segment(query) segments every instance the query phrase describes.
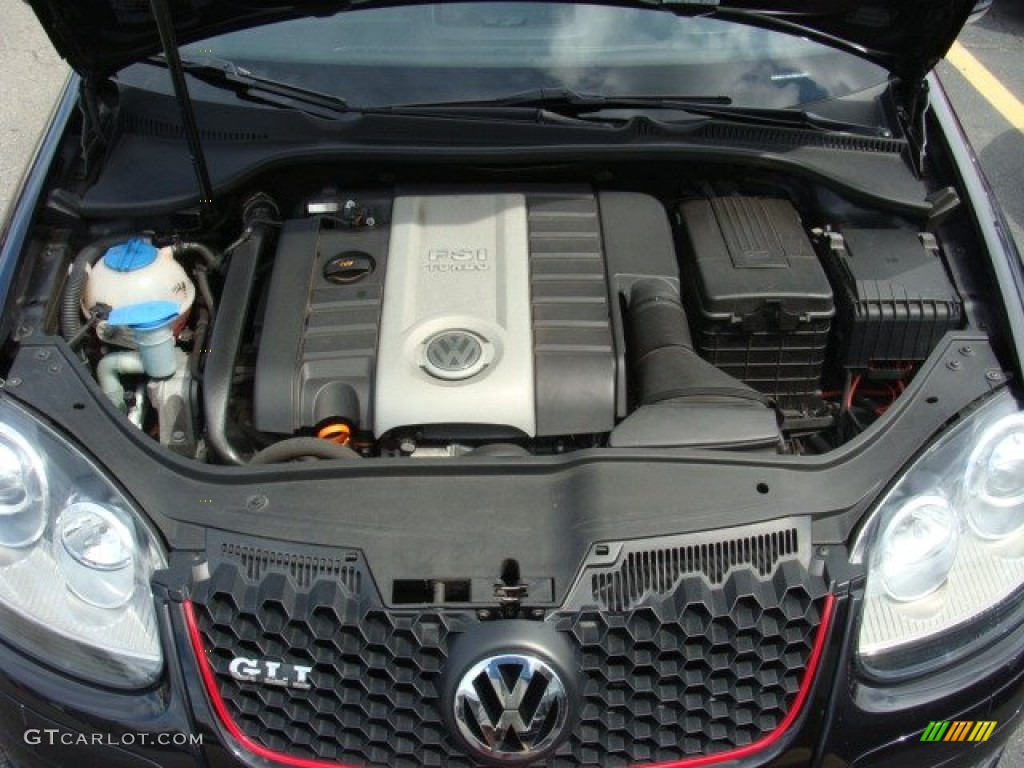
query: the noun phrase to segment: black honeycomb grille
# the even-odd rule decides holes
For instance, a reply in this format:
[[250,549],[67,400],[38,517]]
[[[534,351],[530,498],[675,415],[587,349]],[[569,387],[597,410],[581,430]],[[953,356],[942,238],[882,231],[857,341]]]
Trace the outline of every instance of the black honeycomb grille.
[[719,589],[698,577],[686,577],[664,598],[651,597],[645,606],[619,612],[591,610],[559,617],[559,626],[570,633],[578,648],[585,679],[583,720],[570,741],[575,763],[586,765],[619,765],[676,760],[748,746],[780,727],[800,689],[822,620],[824,585],[808,582],[798,562],[782,563],[770,579],[761,579],[753,569],[734,570]]
[[[351,590],[341,579],[318,577],[306,588],[285,572],[263,570],[260,579],[249,579],[238,561],[224,560],[192,591],[200,635],[228,712],[244,733],[254,741],[282,754],[362,766],[469,768],[476,765],[453,740],[443,722],[439,686],[451,643],[472,630],[477,621],[473,612],[386,609]],[[733,568],[717,586],[698,574],[681,577],[669,593],[647,596],[640,606],[621,611],[600,610],[597,606],[555,613],[547,618],[557,632],[566,633],[576,651],[583,678],[580,721],[545,767],[622,766],[718,753],[752,744],[781,726],[797,695],[821,625],[827,590],[796,561],[786,561],[765,578],[752,566]],[[313,667],[309,691],[284,688],[232,679],[228,665],[238,655]]]

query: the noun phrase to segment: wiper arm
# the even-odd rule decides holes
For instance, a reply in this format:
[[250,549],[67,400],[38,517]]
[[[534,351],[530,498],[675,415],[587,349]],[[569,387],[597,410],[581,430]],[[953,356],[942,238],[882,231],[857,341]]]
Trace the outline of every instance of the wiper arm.
[[[292,84],[254,75],[231,61],[212,57],[182,59],[182,69],[190,75],[211,85],[231,90],[240,97],[275,106],[299,108],[321,117],[330,117],[353,111],[341,97],[305,88]],[[144,60],[151,64],[166,67],[167,63],[161,54]]]
[[732,100],[726,96],[610,96],[582,93],[563,88],[538,88],[498,98],[395,105],[395,110],[417,110],[513,108],[513,107],[542,109],[564,115],[574,116],[595,111],[633,108],[689,110],[694,105],[729,106]]
[[538,88],[499,98],[399,105],[391,109],[407,111],[462,110],[481,110],[509,108],[533,108],[573,117],[604,110],[636,109],[681,111],[693,115],[758,125],[792,127],[828,132],[842,132],[888,138],[891,134],[887,128],[838,120],[795,108],[764,108],[733,106],[730,97],[718,95],[700,96],[606,96],[598,94],[586,94],[563,88]]

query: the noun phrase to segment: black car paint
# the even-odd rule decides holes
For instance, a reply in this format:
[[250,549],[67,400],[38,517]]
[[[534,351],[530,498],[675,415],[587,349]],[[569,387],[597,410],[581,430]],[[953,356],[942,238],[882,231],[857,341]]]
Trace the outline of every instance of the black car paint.
[[[1024,657],[1014,636],[993,648],[973,663],[974,681],[965,687],[940,678],[917,685],[927,690],[928,704],[913,703],[909,706],[865,706],[852,656],[863,580],[846,566],[847,552],[836,546],[828,557],[838,577],[830,589],[837,597],[835,617],[811,696],[796,723],[776,745],[743,761],[741,765],[762,767],[838,765],[888,768],[910,764],[924,768],[969,768],[1000,752],[1009,734],[1022,722],[1020,713],[1024,697]],[[158,622],[165,647],[178,651],[169,655],[164,683],[148,691],[131,694],[98,690],[41,667],[0,643],[0,739],[19,768],[37,768],[81,762],[128,768],[198,765],[263,767],[269,763],[243,751],[227,737],[203,689],[196,656],[186,633],[181,592],[157,583]],[[919,743],[917,739],[930,720],[997,720],[1000,726],[985,744]],[[200,734],[203,745],[173,747],[142,743],[137,734],[155,735],[161,733]],[[32,750],[23,735],[31,728],[33,738],[46,729],[56,729],[69,745]],[[112,744],[131,733],[124,746],[74,746],[75,740],[98,732]],[[177,566],[157,581],[177,583],[186,577],[180,569],[189,567],[184,552]]]
[[[935,65],[951,44],[973,9],[974,0],[898,0],[847,0],[830,4],[824,12],[820,3],[797,0],[766,2],[759,0],[733,0],[729,2],[661,2],[657,0],[604,0],[603,4],[650,9],[681,15],[708,15],[803,35],[877,62],[908,83],[915,84]],[[147,5],[125,8],[107,0],[93,0],[71,3],[61,0],[29,0],[58,51],[83,75],[100,78],[159,50],[161,44]],[[250,5],[185,2],[175,5],[174,25],[179,44],[279,20],[407,4],[410,0],[354,0],[344,3],[325,2],[285,3],[264,2]]]
[[990,185],[982,173],[980,164],[938,78],[931,76],[929,81],[932,94],[931,106],[936,121],[941,128],[940,135],[944,150],[949,154],[951,167],[958,176],[970,203],[976,225],[991,259],[996,285],[1001,293],[1006,312],[1006,321],[1011,332],[1012,351],[1018,376],[1024,366],[1024,263],[1003,212]]
[[[840,609],[813,701],[774,764],[814,764],[834,757],[850,765],[971,766],[996,753],[1019,720],[1024,694],[1024,654],[1016,636],[987,651],[973,684],[938,676],[916,684],[931,698],[928,706],[892,707],[907,690],[872,689],[859,678],[851,660],[860,584],[850,573],[847,580],[836,585]],[[23,729],[59,727],[75,733],[198,732],[209,738],[205,750],[102,748],[94,758],[108,765],[191,765],[202,760],[214,765],[258,764],[219,741],[221,731],[205,700],[183,630],[179,605],[182,595],[158,593],[161,630],[167,651],[167,681],[150,691],[128,694],[97,690],[51,671],[0,645],[0,716],[6,744],[23,744]],[[256,521],[244,502],[254,494],[294,489],[295,475],[268,469],[256,483],[232,470],[204,468],[174,460],[119,424],[111,433],[110,408],[62,345],[32,344],[39,331],[31,326],[17,330],[24,350],[7,376],[7,390],[65,429],[109,469],[147,463],[139,478],[113,472],[143,507],[151,512],[166,540],[182,550],[200,549],[204,522],[198,512],[170,513],[184,496],[213,494],[225,512],[224,527],[250,526]],[[820,463],[840,467],[871,446],[886,459],[873,460],[873,483],[867,470],[846,489],[806,482],[808,472],[769,460],[763,466],[772,488],[783,493],[768,499],[751,495],[745,513],[756,503],[766,519],[784,508],[814,512],[810,499],[833,501],[816,526],[816,542],[841,544],[886,481],[947,418],[990,387],[984,375],[997,369],[994,355],[953,374],[943,364],[966,341],[962,337],[949,343],[929,376],[922,376],[908,402],[939,385],[944,392],[936,418],[921,420],[908,414],[906,429],[893,430],[896,451],[878,450],[885,438],[873,435]],[[1020,260],[1001,215],[945,99],[933,83],[933,110],[977,216],[976,224],[988,248],[1007,311],[1018,369],[1024,348],[1024,283]],[[75,77],[61,99],[6,228],[0,259],[0,289],[6,298],[16,280],[18,255],[22,252],[58,146],[77,101]],[[918,744],[915,738],[928,719],[997,719],[1001,724],[991,742],[971,748],[960,744]],[[273,504],[266,525],[268,534],[295,541],[309,525],[298,518],[274,520]],[[566,470],[576,476],[554,494],[561,498],[580,490],[600,468],[567,461]],[[693,469],[720,489],[730,486],[728,462]],[[60,387],[49,394],[20,390],[21,382],[59,374]],[[55,765],[52,756],[14,751],[17,765]],[[708,508],[705,516],[690,521],[695,528],[710,526],[718,513]],[[89,760],[77,748],[56,760]],[[889,706],[866,708],[863,703],[866,693]],[[33,353],[49,350],[47,366]],[[969,341],[985,351],[986,340],[975,337]],[[306,477],[329,482],[314,469]],[[725,497],[724,508],[734,505],[736,498]],[[976,382],[964,390],[963,378]]]

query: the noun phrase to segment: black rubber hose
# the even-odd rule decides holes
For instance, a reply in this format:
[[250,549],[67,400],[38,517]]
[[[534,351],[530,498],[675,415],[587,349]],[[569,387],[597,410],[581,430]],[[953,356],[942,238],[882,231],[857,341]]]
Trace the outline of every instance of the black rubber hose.
[[209,314],[209,323],[211,326],[215,324],[216,316],[216,303],[211,289],[207,270],[204,268],[197,268],[195,273],[197,289]]
[[484,444],[473,449],[466,454],[467,456],[482,457],[508,458],[529,457],[531,454],[527,449],[521,446],[510,443],[495,443],[491,444]]
[[231,441],[229,434],[229,409],[234,371],[252,300],[255,281],[263,250],[271,240],[275,228],[279,226],[279,210],[275,202],[267,195],[260,193],[250,198],[244,205],[242,218],[245,234],[231,250],[232,255],[222,288],[216,323],[212,327],[211,338],[203,375],[203,397],[205,422],[209,443],[215,455],[224,463],[239,465],[246,463],[242,453]]
[[686,317],[677,289],[672,284],[660,279],[638,281],[633,287],[626,317],[629,334],[629,345],[638,405],[645,405],[686,398],[706,398],[753,401],[768,405],[766,397],[703,359],[694,351]]
[[319,438],[313,437],[296,437],[283,440],[259,451],[251,459],[250,464],[270,464],[298,460],[306,458],[325,459],[357,459],[361,456],[350,447]]
[[203,377],[203,398],[206,427],[211,448],[221,461],[228,464],[242,465],[246,462],[240,450],[231,443],[228,433],[230,396],[234,370],[250,306],[257,269],[264,248],[271,238],[272,229],[268,226],[260,224],[253,227],[250,236],[234,250],[224,281],[218,315],[212,331]]
[[666,280],[652,278],[636,282],[631,289],[628,311],[628,348],[633,361],[639,361],[652,352],[663,347],[674,347],[693,348],[686,315],[681,303],[678,289]]
[[200,306],[198,310],[193,339],[193,347],[189,355],[188,362],[189,373],[194,381],[198,378],[200,371],[200,362],[207,339],[210,326],[210,313],[208,308]]
[[60,316],[61,332],[65,339],[70,341],[80,334],[83,323],[81,312],[81,300],[88,275],[88,268],[94,264],[112,247],[138,236],[133,234],[120,234],[104,237],[90,243],[79,252],[73,262],[64,290]]
[[215,271],[219,270],[222,260],[220,256],[210,247],[202,243],[189,241],[179,243],[174,246],[174,255],[180,256],[186,253],[193,253],[198,255],[206,264],[209,271]]

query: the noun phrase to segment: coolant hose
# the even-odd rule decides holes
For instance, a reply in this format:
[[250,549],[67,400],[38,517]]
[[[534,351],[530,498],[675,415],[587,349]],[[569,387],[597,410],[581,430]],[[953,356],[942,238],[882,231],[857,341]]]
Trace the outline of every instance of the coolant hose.
[[209,312],[211,326],[215,324],[216,314],[216,307],[209,281],[208,274],[219,270],[222,264],[222,257],[211,248],[203,243],[191,241],[179,242],[173,246],[173,254],[177,259],[187,254],[196,254],[205,264],[195,266],[195,278],[198,292]]
[[220,268],[221,262],[220,256],[211,248],[203,243],[190,241],[186,241],[174,244],[173,251],[174,255],[179,258],[186,253],[193,253],[199,256],[206,264],[208,271],[216,271]]
[[250,464],[270,464],[297,460],[305,458],[326,459],[353,459],[360,458],[359,454],[351,448],[332,441],[314,437],[296,437],[283,440],[259,451],[251,459]]
[[133,234],[120,234],[101,238],[85,246],[77,255],[72,264],[65,286],[62,301],[60,319],[62,336],[69,341],[75,338],[82,328],[81,299],[88,276],[88,268],[98,261],[110,248],[138,236]]
[[122,350],[109,353],[102,358],[97,365],[96,372],[97,381],[105,394],[119,411],[126,412],[126,406],[124,398],[125,392],[121,377],[125,375],[139,375],[144,374],[145,370],[139,353],[134,350]]
[[216,303],[209,282],[208,273],[206,269],[196,268],[195,273],[196,283],[199,294],[205,304],[209,317],[208,321],[211,326],[215,323],[216,315]]

